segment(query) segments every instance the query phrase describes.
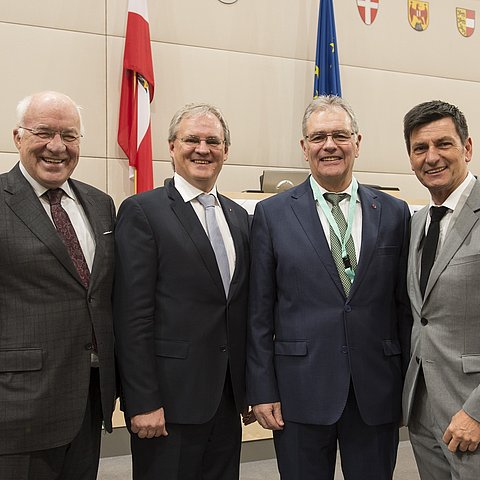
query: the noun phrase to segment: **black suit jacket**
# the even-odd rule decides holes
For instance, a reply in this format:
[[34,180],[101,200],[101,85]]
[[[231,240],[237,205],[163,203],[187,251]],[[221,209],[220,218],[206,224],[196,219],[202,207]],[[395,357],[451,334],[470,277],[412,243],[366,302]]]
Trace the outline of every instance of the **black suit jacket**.
[[248,235],[248,220],[246,211],[228,198],[219,196],[235,245],[236,265],[227,300],[221,278],[210,242],[190,203],[185,203],[171,180],[167,186],[127,198],[120,207],[115,235],[116,247],[116,267],[114,305],[114,317],[117,357],[121,378],[125,412],[128,417],[165,407],[166,422],[193,424],[205,423],[212,418],[219,404],[229,367],[237,409],[241,411],[245,405],[245,346],[247,303],[247,287],[249,264]]
[[0,455],[47,449],[69,443],[78,431],[84,416],[88,393],[91,365],[92,323],[95,331],[100,362],[100,378],[103,415],[106,429],[111,431],[111,419],[115,397],[115,383],[111,297],[113,277],[113,231],[115,212],[111,198],[95,188],[78,181],[69,181],[83,207],[93,230],[96,244],[95,255],[88,292],[83,286],[65,247],[31,186],[20,171],[17,164],[11,171],[0,176]]

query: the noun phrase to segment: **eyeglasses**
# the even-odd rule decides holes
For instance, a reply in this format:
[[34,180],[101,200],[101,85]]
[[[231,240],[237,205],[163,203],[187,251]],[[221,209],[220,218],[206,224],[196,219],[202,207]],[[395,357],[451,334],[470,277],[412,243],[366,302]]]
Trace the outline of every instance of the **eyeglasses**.
[[352,137],[356,133],[345,131],[336,131],[331,133],[321,132],[316,132],[305,136],[305,139],[311,143],[319,144],[323,145],[327,140],[330,136],[336,145],[342,145],[350,143]]
[[180,142],[184,144],[187,148],[192,149],[199,147],[201,142],[204,141],[209,149],[217,150],[222,148],[225,141],[217,137],[211,137],[201,138],[196,136],[190,135],[192,136],[187,136],[179,139]]
[[30,128],[19,126],[19,128],[23,129],[38,137],[43,140],[52,141],[55,137],[57,133],[59,134],[61,139],[64,144],[71,144],[78,143],[79,139],[84,135],[79,134],[69,131],[64,131],[54,130],[46,128]]

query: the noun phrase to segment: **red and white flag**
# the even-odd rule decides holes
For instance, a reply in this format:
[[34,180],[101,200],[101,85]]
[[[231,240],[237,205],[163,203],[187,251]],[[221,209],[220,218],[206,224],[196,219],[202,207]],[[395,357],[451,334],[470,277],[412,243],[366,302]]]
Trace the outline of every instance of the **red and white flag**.
[[147,0],[129,0],[124,53],[123,72],[119,114],[118,143],[129,159],[130,171],[130,176],[135,178],[135,193],[153,189],[153,176],[150,107],[154,94],[154,78],[147,8]]
[[357,0],[357,7],[361,17],[363,21],[366,25],[370,25],[374,22],[378,12],[379,6],[379,0]]

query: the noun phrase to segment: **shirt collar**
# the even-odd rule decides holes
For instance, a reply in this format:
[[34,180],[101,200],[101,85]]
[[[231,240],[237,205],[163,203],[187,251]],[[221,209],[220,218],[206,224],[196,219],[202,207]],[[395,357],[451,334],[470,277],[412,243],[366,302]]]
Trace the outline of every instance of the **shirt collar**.
[[[462,196],[462,195],[469,186],[472,181],[472,188],[475,178],[471,172],[468,173],[465,179],[449,196],[441,205],[448,208],[452,211],[454,211],[458,204]],[[430,207],[437,206],[430,198]]]
[[219,204],[217,189],[215,184],[210,192],[205,192],[195,187],[185,180],[182,176],[175,172],[173,177],[174,181],[175,187],[182,197],[185,203],[189,202],[197,198],[200,194],[205,193],[211,194],[215,196],[217,204]]
[[[45,194],[49,189],[43,186],[30,175],[22,163],[23,162],[19,162],[19,167],[21,172],[32,187],[38,198]],[[76,198],[68,181],[68,180],[59,187],[64,191],[66,195],[75,200]]]
[[[309,179],[316,184],[321,194],[323,195],[326,193],[334,193],[339,194],[344,193],[348,194],[349,198],[351,197],[352,189],[352,182],[350,182],[350,183],[346,189],[340,192],[330,192],[324,188],[317,182],[313,176],[312,174]],[[357,196],[357,203],[359,203],[359,199]]]

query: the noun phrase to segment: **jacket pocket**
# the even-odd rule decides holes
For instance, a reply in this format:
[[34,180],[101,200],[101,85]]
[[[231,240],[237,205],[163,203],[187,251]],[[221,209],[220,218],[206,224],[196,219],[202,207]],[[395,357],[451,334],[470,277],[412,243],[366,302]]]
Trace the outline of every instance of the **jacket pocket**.
[[299,356],[303,356],[307,355],[308,350],[306,341],[275,341],[274,345],[275,351],[275,355]]
[[187,358],[189,350],[190,343],[183,341],[156,339],[155,342],[155,354],[158,356],[183,359]]
[[382,341],[383,347],[383,351],[385,356],[393,356],[402,354],[401,349],[399,343],[388,339]]
[[462,364],[463,372],[468,374],[469,373],[479,373],[480,371],[480,354],[470,354],[468,355],[462,355],[461,360],[462,358]]
[[0,373],[14,372],[37,371],[42,369],[42,349],[37,349],[29,348],[31,349],[0,350]]

